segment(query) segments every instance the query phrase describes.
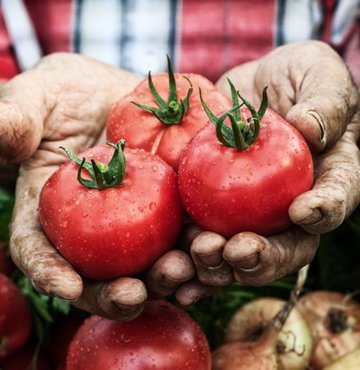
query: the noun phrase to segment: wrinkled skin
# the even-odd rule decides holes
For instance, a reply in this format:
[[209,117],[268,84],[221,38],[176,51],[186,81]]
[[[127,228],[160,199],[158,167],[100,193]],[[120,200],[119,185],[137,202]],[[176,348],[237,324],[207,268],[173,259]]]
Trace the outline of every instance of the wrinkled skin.
[[[220,235],[208,232],[201,233],[195,226],[187,225],[177,250],[170,251],[158,260],[146,275],[145,282],[132,278],[123,278],[110,282],[93,283],[82,279],[55,251],[41,232],[36,214],[40,189],[47,178],[66,159],[57,147],[63,144],[75,153],[102,141],[102,129],[111,104],[130,91],[139,82],[139,78],[125,72],[81,56],[68,54],[55,54],[45,58],[36,68],[17,77],[3,87],[0,93],[0,156],[9,161],[22,163],[17,184],[16,203],[11,229],[11,253],[15,262],[39,291],[69,299],[77,306],[92,313],[121,320],[127,320],[138,316],[147,297],[160,297],[174,292],[180,303],[186,305],[191,304],[204,295],[213,293],[218,287],[230,284],[236,279],[248,284],[263,285],[298,269],[312,260],[319,243],[319,234],[337,228],[359,203],[360,191],[359,150],[356,145],[360,134],[358,117],[354,117],[360,99],[344,64],[334,51],[324,44],[315,41],[281,47],[259,60],[238,67],[228,72],[217,84],[220,88],[227,92],[226,75],[230,78],[246,98],[256,104],[265,85],[269,85],[270,107],[301,130],[316,155],[316,181],[313,189],[297,198],[290,207],[289,216],[296,226],[283,233],[267,238],[251,233],[240,233],[227,241]],[[187,250],[189,245],[197,276],[190,258],[182,250]]]

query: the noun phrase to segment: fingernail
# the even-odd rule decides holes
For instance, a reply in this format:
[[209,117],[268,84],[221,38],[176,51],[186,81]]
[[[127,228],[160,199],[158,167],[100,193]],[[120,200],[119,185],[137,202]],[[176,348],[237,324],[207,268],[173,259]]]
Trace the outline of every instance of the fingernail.
[[209,267],[214,267],[218,266],[222,263],[223,259],[221,255],[222,254],[216,253],[212,254],[198,254],[198,257],[203,264]]
[[163,275],[161,280],[163,284],[169,287],[173,287],[177,285],[178,283],[179,285],[179,281],[171,278],[169,276]]
[[302,225],[312,225],[317,223],[321,221],[324,217],[322,212],[321,209],[317,208],[316,208],[311,211],[310,215],[309,215],[300,221],[297,222],[297,224]]
[[129,305],[124,305],[114,301],[112,303],[115,307],[121,311],[125,312],[130,313],[137,310],[143,304]]
[[252,268],[256,267],[259,262],[260,256],[259,257],[259,252],[256,252],[235,262],[232,262],[232,264],[236,266],[236,268],[244,270],[254,269]]

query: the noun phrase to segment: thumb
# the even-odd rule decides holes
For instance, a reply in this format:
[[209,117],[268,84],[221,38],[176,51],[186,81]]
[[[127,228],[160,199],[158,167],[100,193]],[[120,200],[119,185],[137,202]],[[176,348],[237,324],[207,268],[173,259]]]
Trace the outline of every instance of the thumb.
[[17,76],[1,87],[0,94],[0,160],[8,162],[19,162],[30,157],[36,150],[40,143],[43,132],[43,126],[44,118],[47,114],[46,101],[42,84],[42,79],[36,69],[34,69]]
[[[323,151],[330,147],[332,147],[343,134],[347,126],[356,112],[358,107],[359,97],[358,91],[352,82],[351,77],[344,64],[338,58],[327,58],[327,73],[321,72],[321,65],[309,70],[308,74],[304,78],[295,105],[290,109],[286,115],[286,120],[292,124],[303,134],[311,149],[315,153]],[[337,86],[336,90],[332,86]]]

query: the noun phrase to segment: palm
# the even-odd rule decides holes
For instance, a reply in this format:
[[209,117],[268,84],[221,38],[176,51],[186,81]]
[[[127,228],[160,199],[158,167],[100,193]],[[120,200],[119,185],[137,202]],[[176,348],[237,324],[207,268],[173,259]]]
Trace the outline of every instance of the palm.
[[111,302],[123,302],[118,289],[122,285],[127,302],[126,290],[132,287],[135,293],[133,301],[129,302],[129,306],[142,303],[147,295],[142,281],[134,279],[125,279],[109,284],[85,282],[57,252],[49,243],[41,230],[37,216],[39,194],[45,181],[66,158],[58,146],[64,146],[77,153],[95,144],[100,140],[106,118],[112,103],[131,90],[138,82],[139,78],[131,74],[82,56],[70,54],[54,54],[44,59],[36,68],[20,75],[4,85],[1,91],[0,102],[2,144],[0,148],[0,155],[11,161],[18,162],[22,161],[17,182],[16,201],[12,221],[10,250],[14,261],[40,292],[56,295],[66,299],[78,299],[78,307],[106,316],[115,316],[119,314]]

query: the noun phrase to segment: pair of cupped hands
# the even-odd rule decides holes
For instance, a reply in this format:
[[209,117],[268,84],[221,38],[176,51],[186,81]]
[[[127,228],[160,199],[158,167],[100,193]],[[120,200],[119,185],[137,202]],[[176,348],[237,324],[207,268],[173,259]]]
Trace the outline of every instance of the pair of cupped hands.
[[310,41],[279,47],[261,59],[236,67],[225,74],[217,83],[219,88],[229,95],[226,77],[229,77],[245,98],[259,105],[263,86],[268,86],[269,106],[300,130],[306,139],[313,153],[315,165],[315,182],[313,189],[299,196],[291,205],[289,214],[294,225],[284,232],[267,238],[248,232],[242,232],[227,240],[215,233],[199,230],[193,223],[186,224],[175,248],[162,256],[142,278],[124,277],[104,282],[89,281],[80,277],[47,240],[40,227],[37,212],[40,191],[47,178],[67,159],[58,146],[64,146],[76,153],[104,141],[104,124],[112,104],[139,84],[140,77],[84,56],[62,53],[47,56],[34,68],[17,76],[2,86],[0,92],[0,160],[21,164],[16,189],[16,202],[10,229],[10,249],[13,260],[39,292],[69,300],[80,309],[112,319],[129,320],[139,315],[146,300],[174,294],[180,305],[190,305],[201,297],[214,293],[218,289],[235,281],[256,286],[267,284],[300,268],[312,260],[319,245],[319,235],[334,229],[356,208],[360,200],[360,161],[357,143],[360,135],[359,94],[344,63],[335,51],[322,42]]

